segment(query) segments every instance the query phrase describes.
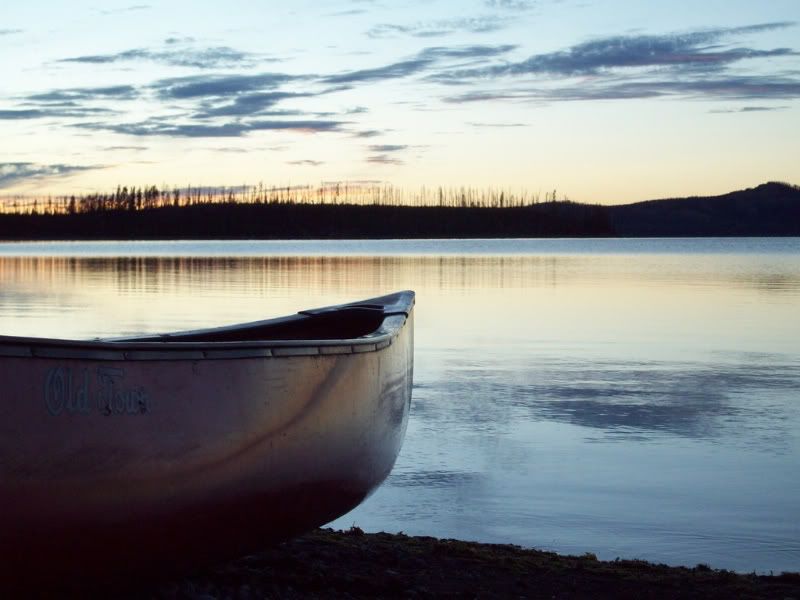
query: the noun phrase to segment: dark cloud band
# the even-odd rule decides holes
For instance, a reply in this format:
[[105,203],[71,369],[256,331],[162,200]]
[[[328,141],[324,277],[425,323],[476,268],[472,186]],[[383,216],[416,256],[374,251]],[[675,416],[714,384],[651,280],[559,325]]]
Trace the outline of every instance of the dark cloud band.
[[11,163],[0,163],[0,189],[7,188],[22,182],[31,181],[67,176],[79,172],[97,168],[99,167],[59,164],[44,165],[27,162],[13,162]]

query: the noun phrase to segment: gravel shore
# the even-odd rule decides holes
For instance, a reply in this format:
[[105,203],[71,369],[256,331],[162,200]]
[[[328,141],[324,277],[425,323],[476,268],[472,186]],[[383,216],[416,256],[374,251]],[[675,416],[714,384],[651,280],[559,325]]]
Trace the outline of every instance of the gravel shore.
[[135,593],[132,598],[177,599],[334,598],[398,597],[617,598],[800,598],[800,572],[769,576],[736,574],[699,565],[693,568],[672,567],[635,560],[598,561],[593,555],[567,556],[508,545],[487,544],[385,533],[366,534],[356,527],[348,531],[318,530],[263,551],[176,581],[161,583]]

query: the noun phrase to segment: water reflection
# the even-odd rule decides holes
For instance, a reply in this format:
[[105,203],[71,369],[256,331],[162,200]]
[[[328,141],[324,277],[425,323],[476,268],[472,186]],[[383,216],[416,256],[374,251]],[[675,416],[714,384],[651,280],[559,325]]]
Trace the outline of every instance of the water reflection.
[[211,284],[216,288],[250,286],[261,288],[295,288],[301,285],[313,290],[348,292],[355,287],[392,288],[412,281],[418,287],[456,290],[523,288],[560,285],[579,282],[604,285],[635,282],[640,285],[703,285],[750,288],[796,294],[800,286],[800,270],[795,259],[784,258],[778,263],[761,255],[743,262],[735,258],[714,256],[714,260],[687,261],[682,257],[652,257],[647,261],[628,256],[474,256],[357,256],[175,257],[127,256],[113,257],[36,256],[12,257],[0,255],[0,284],[40,283],[44,288],[62,285],[107,285],[115,281],[120,291],[171,291],[191,285]]
[[427,254],[411,243],[396,255],[331,255],[331,244],[315,254],[312,242],[291,246],[310,249],[312,256],[203,256],[201,243],[191,256],[0,256],[0,333],[80,338],[182,329],[252,320],[408,288],[417,290],[415,387],[407,440],[388,485],[338,525],[518,543],[613,558],[617,555],[680,563],[688,559],[741,570],[798,568],[800,529],[796,520],[800,481],[796,467],[800,454],[800,318],[800,252],[771,251],[751,239],[740,248],[698,241],[693,255],[687,241],[678,248],[658,240],[656,252],[609,252],[610,242],[597,252],[479,254]]

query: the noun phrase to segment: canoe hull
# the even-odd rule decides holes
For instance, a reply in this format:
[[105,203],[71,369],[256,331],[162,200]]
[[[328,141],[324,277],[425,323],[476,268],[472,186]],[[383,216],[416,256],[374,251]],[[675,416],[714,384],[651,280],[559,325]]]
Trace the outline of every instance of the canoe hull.
[[110,577],[206,563],[237,555],[325,523],[355,507],[387,477],[400,449],[408,421],[413,365],[413,314],[409,312],[405,324],[389,342],[366,348],[297,348],[255,357],[250,349],[240,358],[184,358],[141,360],[86,360],[55,357],[4,357],[0,362],[0,383],[4,398],[0,410],[0,572],[7,580],[35,569],[38,578],[45,556],[49,575],[60,578],[73,576]]

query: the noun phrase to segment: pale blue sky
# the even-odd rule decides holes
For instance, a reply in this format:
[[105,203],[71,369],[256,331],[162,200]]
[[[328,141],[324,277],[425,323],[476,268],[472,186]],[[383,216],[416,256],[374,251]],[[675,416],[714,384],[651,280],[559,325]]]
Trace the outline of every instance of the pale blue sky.
[[243,1],[98,2],[33,0],[0,8],[0,194],[82,193],[128,185],[316,184],[322,181],[380,181],[411,189],[423,186],[474,186],[536,191],[553,190],[580,201],[613,203],[679,195],[719,193],[772,180],[800,183],[800,4],[797,0],[669,2],[619,0],[305,1],[288,3]]

